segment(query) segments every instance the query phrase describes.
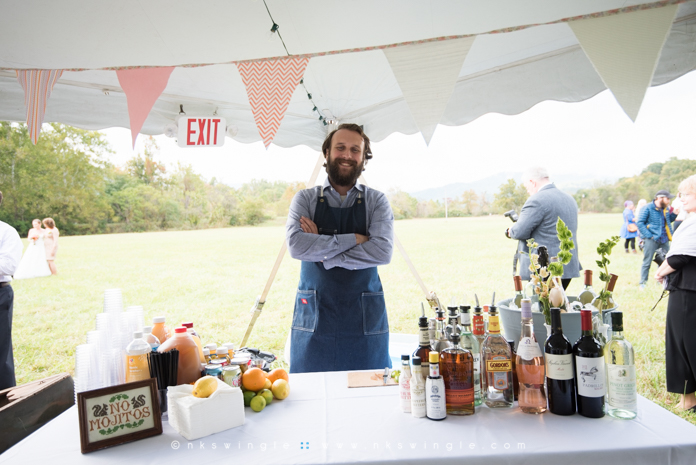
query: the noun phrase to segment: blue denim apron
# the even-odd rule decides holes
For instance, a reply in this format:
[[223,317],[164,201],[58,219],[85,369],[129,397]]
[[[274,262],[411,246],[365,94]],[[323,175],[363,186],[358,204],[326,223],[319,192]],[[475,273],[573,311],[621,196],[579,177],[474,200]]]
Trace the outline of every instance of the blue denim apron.
[[[389,342],[389,330],[383,290],[376,267],[359,270],[350,270],[338,267],[326,270],[321,262],[302,262],[300,280],[296,297],[291,334],[291,373],[372,369],[381,369],[392,366],[388,350]],[[329,235],[353,233],[367,235],[367,224],[365,203],[360,194],[351,208],[334,208],[329,206],[322,189],[313,220],[320,234]]]

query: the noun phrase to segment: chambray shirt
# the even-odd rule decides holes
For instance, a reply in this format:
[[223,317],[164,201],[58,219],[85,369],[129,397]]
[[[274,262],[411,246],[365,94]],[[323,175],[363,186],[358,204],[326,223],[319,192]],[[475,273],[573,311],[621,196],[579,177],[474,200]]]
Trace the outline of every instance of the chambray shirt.
[[369,240],[357,246],[355,234],[320,235],[303,232],[300,225],[300,217],[305,216],[313,221],[318,197],[321,195],[321,186],[305,189],[296,194],[291,204],[286,225],[286,237],[290,254],[293,258],[310,262],[322,262],[326,270],[339,267],[351,270],[364,269],[390,263],[393,249],[393,228],[394,216],[386,196],[380,192],[358,183],[348,191],[346,198],[342,201],[339,194],[331,187],[328,177],[323,186],[328,205],[335,208],[347,208],[353,205],[359,194],[364,199],[367,219],[367,228]]
[[23,245],[17,231],[11,226],[6,223],[0,221],[0,282],[10,282],[18,266],[22,256],[23,249]]

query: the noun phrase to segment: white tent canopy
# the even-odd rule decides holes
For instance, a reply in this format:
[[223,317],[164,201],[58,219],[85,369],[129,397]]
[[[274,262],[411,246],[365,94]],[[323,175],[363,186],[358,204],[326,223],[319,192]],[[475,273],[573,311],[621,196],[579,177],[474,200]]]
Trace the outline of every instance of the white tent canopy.
[[[188,115],[220,115],[237,129],[234,139],[247,144],[261,140],[238,64],[300,55],[309,59],[302,84],[297,85],[272,143],[286,148],[303,144],[318,150],[328,128],[321,119],[362,124],[372,139],[379,142],[394,132],[413,134],[421,131],[428,142],[437,124],[460,126],[490,112],[517,114],[544,100],[583,101],[609,87],[626,113],[635,120],[646,86],[664,84],[696,68],[696,2],[681,0],[654,2],[630,0],[392,0],[388,1],[286,0],[214,0],[203,2],[117,0],[113,1],[66,0],[57,2],[0,0],[0,120],[26,122],[25,93],[17,78],[17,69],[63,70],[47,100],[44,122],[59,122],[83,128],[130,127],[128,104],[115,69],[127,67],[175,67],[139,132],[156,136],[177,119],[181,104]],[[279,33],[269,32],[275,22]]]

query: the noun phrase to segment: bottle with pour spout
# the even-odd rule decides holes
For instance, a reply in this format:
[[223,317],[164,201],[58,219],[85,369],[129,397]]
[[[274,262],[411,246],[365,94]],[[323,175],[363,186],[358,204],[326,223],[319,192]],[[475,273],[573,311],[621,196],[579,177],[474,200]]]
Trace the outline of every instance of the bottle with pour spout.
[[425,315],[425,311],[422,301],[421,304],[421,310],[422,314],[419,318],[418,327],[419,325],[419,345],[412,355],[413,358],[418,357],[421,361],[421,370],[426,377],[429,373],[429,357],[430,347],[429,324],[428,318]]

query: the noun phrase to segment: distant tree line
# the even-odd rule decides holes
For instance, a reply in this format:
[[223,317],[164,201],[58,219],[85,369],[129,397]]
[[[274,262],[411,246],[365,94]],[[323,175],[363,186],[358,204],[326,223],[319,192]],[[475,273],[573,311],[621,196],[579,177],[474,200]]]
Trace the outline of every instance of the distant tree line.
[[0,189],[6,197],[0,210],[0,219],[13,226],[24,236],[31,227],[31,219],[52,217],[63,234],[83,234],[205,228],[257,224],[273,217],[286,215],[294,193],[305,187],[302,183],[273,182],[254,180],[236,189],[213,180],[207,181],[189,166],[180,164],[170,171],[156,160],[158,149],[154,139],[148,139],[143,153],[138,154],[122,167],[114,166],[105,160],[110,148],[101,133],[57,124],[44,125],[38,143],[34,146],[29,137],[26,126],[1,122],[0,127]]
[[606,213],[623,211],[625,201],[630,200],[637,204],[640,199],[644,199],[648,202],[652,201],[657,191],[663,189],[669,190],[671,194],[676,194],[679,183],[690,175],[696,174],[696,160],[671,158],[666,163],[653,163],[649,165],[637,176],[622,178],[613,184],[603,183],[598,183],[591,188],[578,190],[574,196],[581,211],[586,212],[597,212]]

